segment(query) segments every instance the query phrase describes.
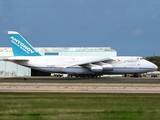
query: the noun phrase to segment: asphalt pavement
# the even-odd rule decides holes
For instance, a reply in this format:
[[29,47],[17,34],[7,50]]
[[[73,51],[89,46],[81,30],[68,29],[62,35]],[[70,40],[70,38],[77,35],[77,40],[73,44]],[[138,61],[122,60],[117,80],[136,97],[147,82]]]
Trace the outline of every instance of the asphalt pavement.
[[22,83],[24,82],[31,83],[29,82],[34,83],[32,82],[37,83],[145,83],[149,84],[147,83],[156,84],[154,83],[159,84],[160,82],[160,78],[155,78],[145,77],[141,78],[137,77],[139,78],[127,77],[112,77],[96,78],[56,78],[52,77],[48,76],[50,77],[46,77],[42,76],[44,77],[38,76],[40,77],[0,77],[0,82],[17,82]]

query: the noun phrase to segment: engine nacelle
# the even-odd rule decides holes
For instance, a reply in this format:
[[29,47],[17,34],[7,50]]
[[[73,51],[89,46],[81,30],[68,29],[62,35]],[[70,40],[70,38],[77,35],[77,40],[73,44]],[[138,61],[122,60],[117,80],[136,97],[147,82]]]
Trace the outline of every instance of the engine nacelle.
[[113,66],[110,64],[103,64],[102,67],[103,67],[103,71],[112,71],[113,70]]
[[92,72],[102,72],[103,71],[103,67],[101,66],[92,66],[91,69]]

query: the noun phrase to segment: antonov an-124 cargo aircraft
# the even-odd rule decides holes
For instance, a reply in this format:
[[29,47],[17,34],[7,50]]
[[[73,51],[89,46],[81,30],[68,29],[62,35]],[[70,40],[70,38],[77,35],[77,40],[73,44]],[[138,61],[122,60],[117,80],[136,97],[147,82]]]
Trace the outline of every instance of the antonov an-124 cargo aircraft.
[[40,71],[42,71],[52,73],[62,73],[70,75],[77,77],[97,77],[101,75],[108,74],[138,74],[142,73],[151,72],[157,70],[157,66],[154,64],[146,60],[141,57],[135,56],[127,56],[107,57],[99,57],[91,56],[93,57],[81,56],[43,56],[32,47],[18,32],[14,31],[8,31],[9,38],[12,46],[13,53],[14,57],[8,57],[3,60],[7,61],[14,62],[14,63],[34,69]]

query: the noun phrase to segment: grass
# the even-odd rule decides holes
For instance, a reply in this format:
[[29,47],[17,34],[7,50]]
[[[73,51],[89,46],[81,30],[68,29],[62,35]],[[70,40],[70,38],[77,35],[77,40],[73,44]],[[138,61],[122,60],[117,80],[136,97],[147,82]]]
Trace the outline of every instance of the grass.
[[15,120],[53,120],[51,119],[60,120],[115,120],[150,120],[150,119],[154,120],[158,120],[160,117],[160,94],[89,94],[55,93],[0,93],[0,120],[10,119]]

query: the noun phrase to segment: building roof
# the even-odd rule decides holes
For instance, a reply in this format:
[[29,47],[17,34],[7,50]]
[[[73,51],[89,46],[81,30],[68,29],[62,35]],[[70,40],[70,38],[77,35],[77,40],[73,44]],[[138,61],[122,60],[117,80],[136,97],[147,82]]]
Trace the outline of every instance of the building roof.
[[[48,52],[52,51],[61,52],[101,52],[112,51],[116,52],[116,50],[115,50],[110,47],[34,47],[35,49],[36,50],[40,52]],[[0,47],[0,52],[12,52],[12,48],[10,47]]]

